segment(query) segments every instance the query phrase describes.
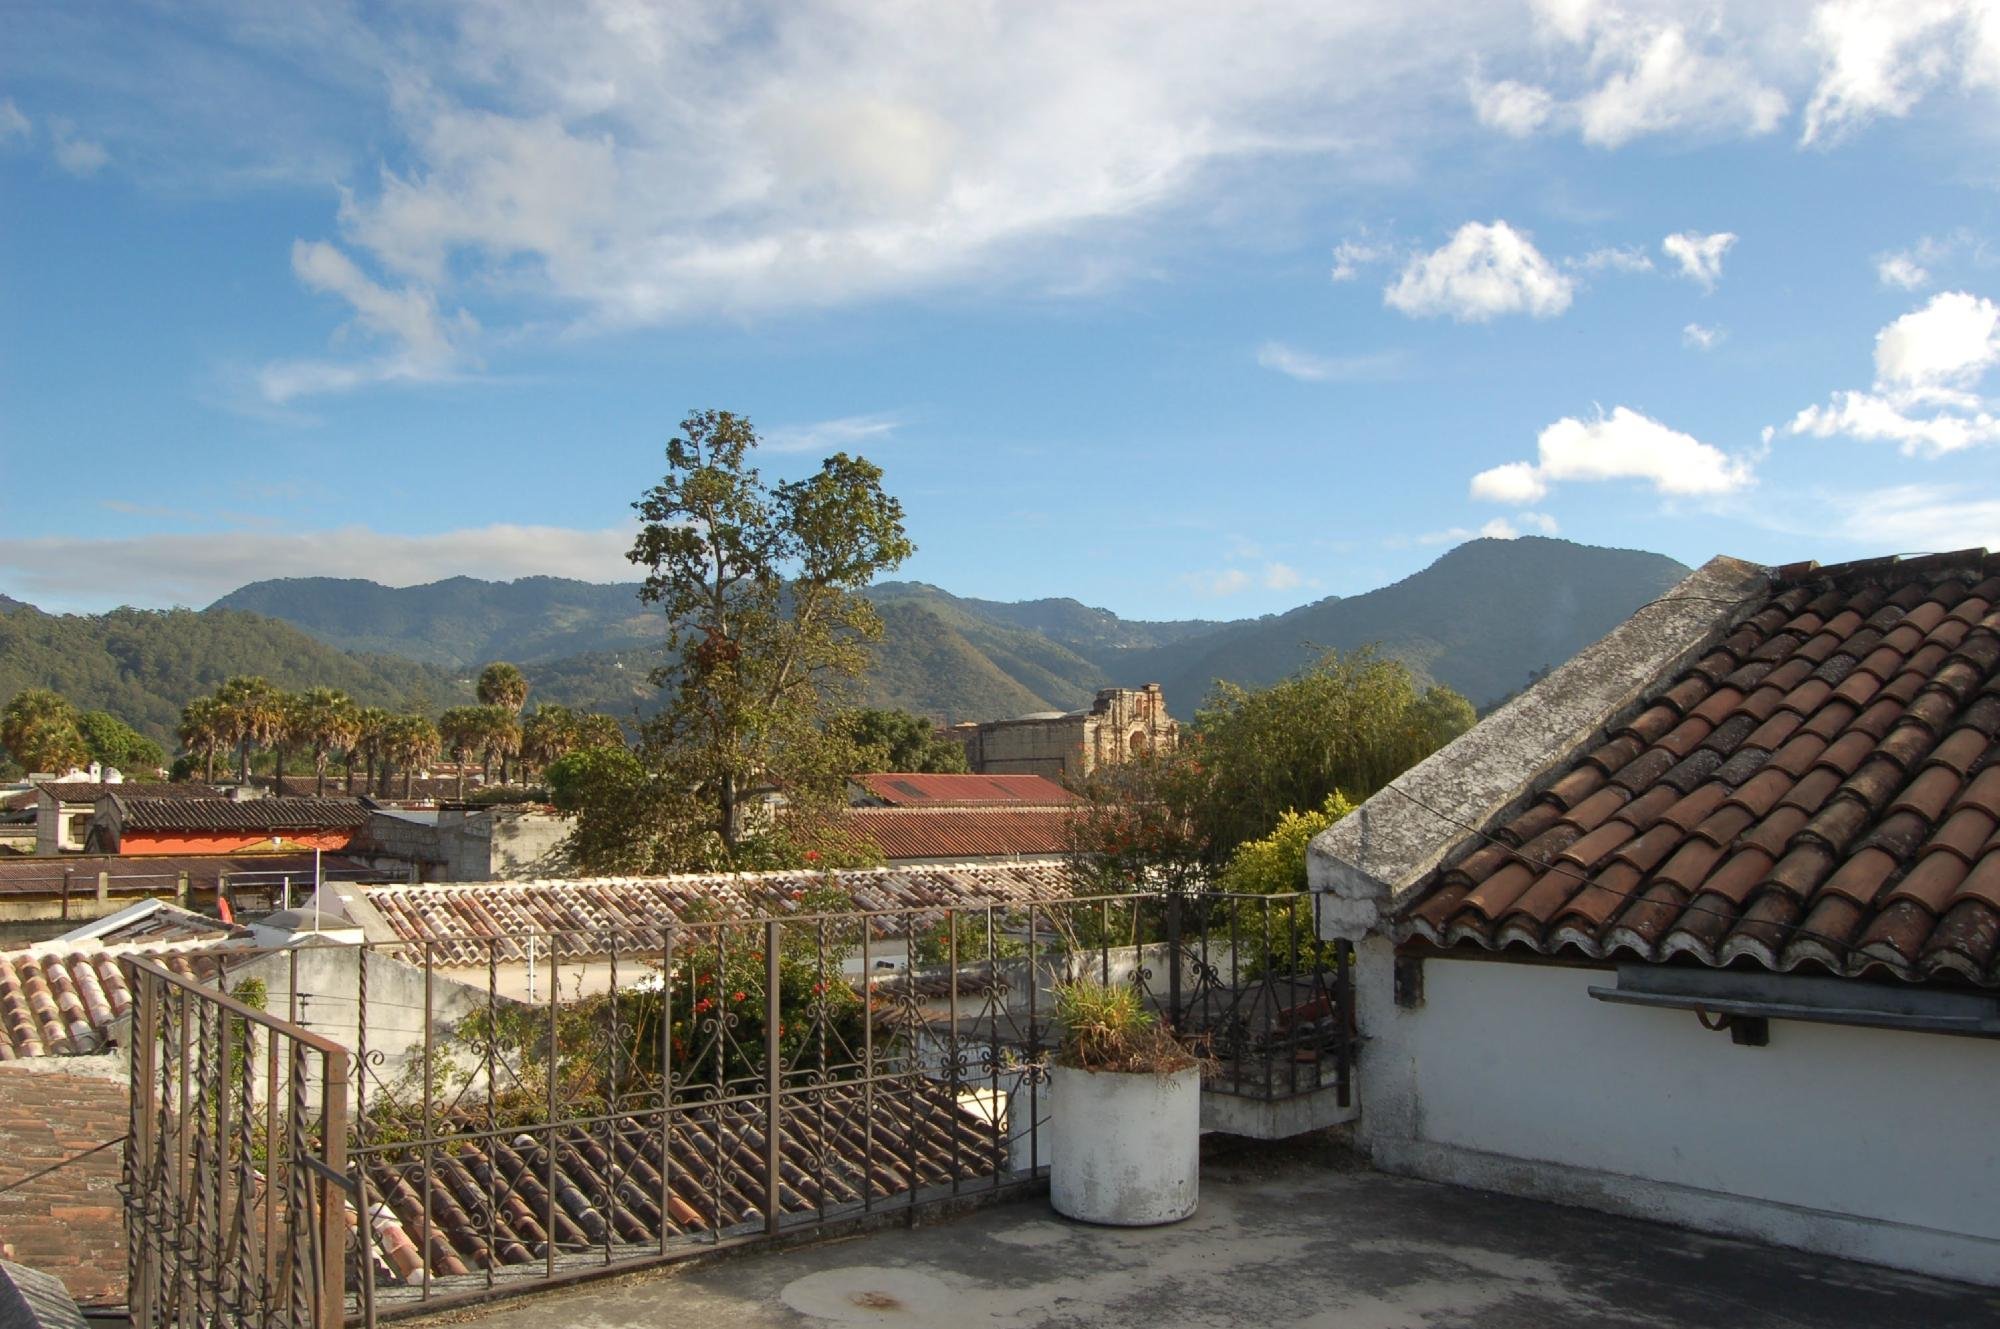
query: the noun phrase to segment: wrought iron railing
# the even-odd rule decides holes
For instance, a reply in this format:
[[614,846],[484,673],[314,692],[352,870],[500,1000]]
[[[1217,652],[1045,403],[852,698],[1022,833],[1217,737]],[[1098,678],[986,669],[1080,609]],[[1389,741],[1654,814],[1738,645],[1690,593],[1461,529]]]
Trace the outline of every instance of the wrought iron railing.
[[[245,1280],[242,1245],[173,1237],[173,1223],[214,1210],[275,1195],[262,1177],[316,1182],[308,1201],[334,1204],[339,1230],[322,1209],[287,1278],[336,1247],[345,1253],[316,1286],[359,1321],[454,1302],[1031,1184],[1044,1174],[1054,987],[1079,975],[1135,985],[1165,1021],[1204,1044],[1218,1066],[1211,1090],[1266,1098],[1349,1091],[1348,957],[1318,939],[1311,897],[1120,895],[990,905],[862,911],[806,896],[786,918],[671,920],[557,933],[509,932],[500,919],[438,914],[428,937],[371,946],[314,946],[231,957],[223,984],[256,980],[279,1020],[156,971],[143,972],[133,1071],[199,1162],[163,1174],[163,1136],[134,1146],[170,1195],[134,1206],[134,1307],[170,1324],[152,1285],[189,1286],[179,1305],[267,1304],[266,1285]],[[262,1084],[233,1059],[238,1045],[278,1059],[319,1056],[322,1079],[294,1072]],[[260,1035],[219,1033],[247,1019]],[[266,1214],[304,1220],[283,1202]]]
[[349,1058],[346,1049],[142,958],[123,961],[133,1001],[130,1119],[123,1176],[128,1260],[128,1303],[133,1325],[205,1328],[216,1325],[319,1326],[339,1323],[344,1308]]

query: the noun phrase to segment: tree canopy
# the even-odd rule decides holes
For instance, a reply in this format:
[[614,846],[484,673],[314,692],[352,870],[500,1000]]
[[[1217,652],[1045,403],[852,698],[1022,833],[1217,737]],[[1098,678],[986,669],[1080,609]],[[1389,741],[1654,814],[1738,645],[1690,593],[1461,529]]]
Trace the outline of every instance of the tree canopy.
[[[841,838],[832,817],[815,814],[840,802],[855,750],[840,715],[882,624],[861,590],[911,554],[900,504],[883,490],[880,467],[839,452],[804,479],[768,485],[750,460],[759,440],[749,420],[726,411],[693,412],[667,445],[665,477],[634,504],[643,525],[628,557],[646,572],[640,595],[667,615],[669,661],[653,674],[666,697],[664,708],[644,725],[634,762],[597,761],[575,804],[579,823],[570,848],[582,866],[601,871],[614,864],[651,871],[742,866],[823,853],[815,842]],[[783,826],[747,806],[753,793],[780,792],[789,810]]]
[[866,708],[853,712],[848,722],[849,735],[858,750],[854,771],[961,773],[969,769],[963,746],[939,736],[934,721],[899,709]]
[[1253,690],[1217,683],[1176,752],[1101,770],[1085,783],[1086,806],[1074,824],[1073,845],[1078,863],[1112,884],[1148,879],[1173,887],[1190,888],[1215,882],[1241,846],[1298,823],[1286,820],[1298,814],[1334,814],[1350,799],[1357,803],[1475,723],[1469,701],[1441,685],[1419,691],[1406,666],[1366,650],[1350,653],[1328,652],[1310,667],[1268,688]]
[[73,704],[49,689],[28,688],[15,695],[0,713],[0,743],[25,773],[49,773],[59,775],[88,762],[91,756],[78,725],[79,717]]

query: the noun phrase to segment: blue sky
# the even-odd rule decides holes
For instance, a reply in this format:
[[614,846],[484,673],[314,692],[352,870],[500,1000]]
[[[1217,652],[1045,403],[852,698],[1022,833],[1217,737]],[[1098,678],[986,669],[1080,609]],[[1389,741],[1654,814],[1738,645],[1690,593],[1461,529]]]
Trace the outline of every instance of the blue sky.
[[1474,534],[1542,533],[1675,555],[1830,560],[2000,542],[2000,2],[1460,3],[992,6],[444,3],[423,7],[10,4],[0,90],[0,591],[55,609],[194,603],[265,575],[356,575],[400,585],[451,575],[628,577],[629,502],[659,474],[662,442],[692,407],[746,412],[768,439],[767,474],[799,475],[836,447],[880,461],[920,550],[901,574],[992,599],[1068,594],[1132,617],[1243,617],[1387,583]]

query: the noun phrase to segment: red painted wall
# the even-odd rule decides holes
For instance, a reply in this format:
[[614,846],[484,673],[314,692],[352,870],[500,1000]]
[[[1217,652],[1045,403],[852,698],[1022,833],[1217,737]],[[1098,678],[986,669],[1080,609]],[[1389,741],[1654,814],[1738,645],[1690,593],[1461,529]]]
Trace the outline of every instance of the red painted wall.
[[[248,850],[270,852],[272,833],[257,834],[241,831],[177,832],[130,830],[122,836],[117,852],[126,855],[230,854]],[[358,832],[358,827],[332,830],[310,831],[278,831],[288,849],[295,847],[336,851],[347,849]]]

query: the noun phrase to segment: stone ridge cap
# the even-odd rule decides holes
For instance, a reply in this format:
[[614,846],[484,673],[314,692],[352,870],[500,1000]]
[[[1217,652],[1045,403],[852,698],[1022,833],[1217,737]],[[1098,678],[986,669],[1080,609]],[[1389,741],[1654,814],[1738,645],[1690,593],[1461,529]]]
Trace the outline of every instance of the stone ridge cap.
[[1811,559],[1778,566],[1771,574],[1777,586],[1787,588],[1800,585],[1851,584],[1875,579],[1883,574],[1910,575],[1961,573],[1973,578],[2000,573],[2000,554],[1991,553],[1984,546],[1947,552],[1890,555],[1825,565]]
[[[1775,586],[1772,568],[1717,555],[1660,597],[1641,606],[1611,631],[1397,779],[1312,840],[1307,857],[1310,888],[1334,895],[1334,930],[1360,932],[1380,921],[1379,913],[1408,901],[1432,872],[1479,838],[1463,827],[1486,828],[1536,797],[1560,772],[1563,759],[1635,713],[1656,682],[1682,670],[1759,609]],[[1423,801],[1430,809],[1405,798],[1398,788]]]

